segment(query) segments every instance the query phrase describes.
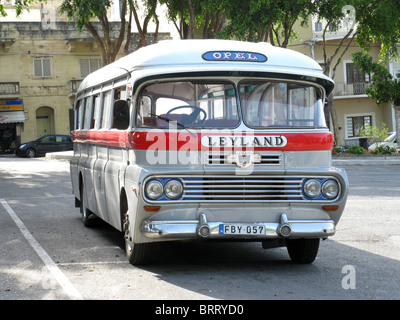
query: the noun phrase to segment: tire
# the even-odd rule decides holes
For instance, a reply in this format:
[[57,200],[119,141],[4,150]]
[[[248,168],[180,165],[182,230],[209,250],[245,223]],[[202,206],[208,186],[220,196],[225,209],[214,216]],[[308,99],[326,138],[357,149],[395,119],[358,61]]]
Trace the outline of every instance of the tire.
[[82,215],[82,220],[85,227],[89,228],[93,226],[93,217],[90,217],[94,214],[88,209],[87,208],[87,197],[85,192],[84,191],[84,186],[82,183],[81,190],[81,196],[80,207],[80,211]]
[[152,247],[152,243],[133,243],[133,235],[131,234],[129,226],[130,224],[128,212],[127,211],[124,215],[123,229],[125,241],[125,249],[127,258],[130,263],[135,266],[145,265],[150,263],[151,257]]
[[317,255],[320,241],[319,237],[314,239],[286,239],[286,244],[288,252],[292,262],[297,263],[304,264],[308,264],[312,263],[315,259]]
[[27,158],[34,158],[36,155],[36,153],[34,149],[33,148],[29,148],[27,149],[25,154]]

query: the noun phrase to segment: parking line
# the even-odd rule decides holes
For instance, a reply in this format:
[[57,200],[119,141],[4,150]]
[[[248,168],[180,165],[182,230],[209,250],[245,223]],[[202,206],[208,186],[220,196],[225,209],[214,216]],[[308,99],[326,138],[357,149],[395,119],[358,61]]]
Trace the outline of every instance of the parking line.
[[14,211],[8,204],[4,199],[0,199],[2,205],[15,223],[25,238],[36,252],[51,273],[63,289],[66,294],[73,300],[85,300],[73,285],[47,253],[40,245],[32,235]]

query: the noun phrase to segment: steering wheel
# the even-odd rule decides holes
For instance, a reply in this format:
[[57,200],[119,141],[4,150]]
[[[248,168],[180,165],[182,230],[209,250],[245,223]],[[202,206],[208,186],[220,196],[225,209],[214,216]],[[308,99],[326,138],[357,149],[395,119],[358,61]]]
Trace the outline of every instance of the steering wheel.
[[205,120],[207,116],[207,113],[201,108],[196,106],[184,105],[186,106],[181,106],[175,107],[168,111],[166,115],[168,117],[169,114],[176,110],[181,109],[187,108],[194,109],[194,110],[191,114],[187,115],[183,115],[185,116],[182,121],[186,123],[183,124],[190,124],[194,122],[198,116],[202,113],[203,115],[203,117],[199,119],[199,123],[203,123]]

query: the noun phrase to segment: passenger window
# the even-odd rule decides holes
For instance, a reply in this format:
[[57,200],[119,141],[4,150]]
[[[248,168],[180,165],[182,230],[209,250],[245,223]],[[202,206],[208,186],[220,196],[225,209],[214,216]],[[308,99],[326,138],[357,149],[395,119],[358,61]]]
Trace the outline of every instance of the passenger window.
[[55,141],[55,137],[53,136],[46,136],[42,138],[40,142],[43,143],[54,143]]
[[126,99],[126,87],[120,87],[114,89],[114,99],[111,106],[112,110],[112,129],[126,130],[129,125],[129,104]]
[[[99,120],[101,121],[101,117],[100,114],[101,110],[100,101],[100,95],[96,95],[93,97],[93,101],[94,107],[92,119],[90,129],[92,129],[96,128],[96,126]],[[101,123],[100,121],[99,123]]]
[[111,116],[112,106],[112,91],[106,91],[108,92],[104,93],[103,113],[102,123],[101,127],[105,129],[109,129],[110,127]]
[[83,129],[90,129],[90,125],[92,117],[91,118],[92,101],[92,97],[87,97],[85,102],[84,113],[84,124]]
[[82,129],[81,128],[83,114],[83,110],[82,106],[83,100],[79,100],[77,103],[77,117],[75,127],[76,130]]

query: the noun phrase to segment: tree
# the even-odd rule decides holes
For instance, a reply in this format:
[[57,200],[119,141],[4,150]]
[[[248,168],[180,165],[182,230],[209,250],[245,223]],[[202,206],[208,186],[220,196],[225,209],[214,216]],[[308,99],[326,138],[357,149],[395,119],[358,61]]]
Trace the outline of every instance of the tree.
[[193,39],[195,36],[193,31],[197,28],[203,27],[202,38],[214,38],[217,33],[221,30],[225,21],[224,4],[223,0],[218,1],[216,0],[160,0],[160,4],[165,4],[167,8],[167,16],[168,20],[172,21],[176,28],[179,34],[181,39]]
[[[36,3],[40,3],[42,1],[38,0],[16,0],[14,6],[13,4],[16,14],[16,16],[19,16],[24,10],[28,10],[28,6]],[[5,1],[2,1],[0,4],[0,18],[1,16],[3,17],[7,16],[6,10],[5,12],[6,6]]]
[[[347,52],[355,37],[357,32],[355,29],[356,26],[355,21],[355,1],[341,0],[321,0],[315,2],[316,6],[316,16],[319,21],[325,21],[326,23],[322,33],[323,61],[324,74],[334,79],[335,78],[336,70],[342,60],[343,56]],[[337,30],[341,25],[344,18],[347,18],[347,33],[339,40],[337,46],[330,56],[327,53],[327,32],[331,32],[328,30]],[[333,94],[332,92],[328,98],[329,109],[332,121],[334,140],[337,144],[340,138],[339,133],[339,129],[336,110],[333,101]]]
[[381,45],[380,52],[380,58],[382,61],[399,56],[398,49],[398,44],[400,40],[400,1],[396,0],[373,0],[363,1],[359,0],[360,3],[356,9],[357,11],[357,20],[359,27],[357,27],[358,32],[357,37],[357,41],[360,47],[366,52],[368,52],[371,45],[378,43]]
[[[106,65],[114,61],[120,49],[125,36],[127,0],[122,0],[121,11],[121,25],[118,37],[114,43],[112,39],[110,24],[107,17],[107,11],[111,4],[111,0],[64,0],[60,7],[60,12],[65,13],[70,20],[76,22],[77,30],[82,31],[84,27],[89,31],[94,38],[99,48],[103,65]],[[101,35],[92,22],[94,19],[98,19],[102,29],[102,33]]]
[[139,14],[139,3],[135,0],[128,0],[129,8],[129,18],[127,38],[126,44],[124,50],[126,54],[129,52],[129,48],[131,35],[132,16],[134,18],[139,35],[139,42],[135,49],[136,50],[147,45],[146,37],[148,33],[148,26],[152,18],[155,22],[156,26],[155,34],[154,32],[153,43],[157,42],[158,33],[159,25],[159,20],[156,12],[158,0],[143,0],[142,2],[143,6],[146,10],[144,19],[141,25]]
[[[397,56],[397,44],[400,39],[400,2],[397,0],[320,0],[315,2],[317,7],[316,11],[318,19],[326,21],[326,25],[323,31],[322,40],[324,56],[324,73],[334,79],[335,77],[336,69],[341,62],[344,55],[352,44],[357,43],[367,53],[372,43],[381,45],[380,55],[383,60],[390,56]],[[328,29],[336,29],[341,24],[343,19],[347,19],[348,25],[347,33],[339,40],[336,48],[329,57],[326,48],[327,44],[326,33]],[[330,107],[335,141],[339,141],[339,133],[335,108],[330,97]]]
[[269,42],[273,45],[283,47],[287,47],[294,34],[293,27],[296,21],[300,20],[302,25],[306,24],[309,16],[314,12],[315,5],[313,1],[305,0],[251,0],[247,1],[237,0],[226,0],[224,4],[226,12],[228,23],[221,34],[223,38],[235,38],[241,40],[260,42]]
[[399,81],[400,73],[397,77],[393,77],[384,65],[378,63],[373,61],[372,57],[362,52],[353,53],[353,61],[361,71],[372,74],[371,80],[371,84],[365,89],[365,93],[379,105],[390,103],[393,105],[395,112],[396,129],[397,139],[399,142],[400,132],[400,79]]

